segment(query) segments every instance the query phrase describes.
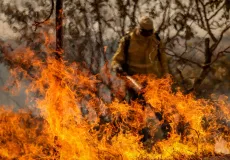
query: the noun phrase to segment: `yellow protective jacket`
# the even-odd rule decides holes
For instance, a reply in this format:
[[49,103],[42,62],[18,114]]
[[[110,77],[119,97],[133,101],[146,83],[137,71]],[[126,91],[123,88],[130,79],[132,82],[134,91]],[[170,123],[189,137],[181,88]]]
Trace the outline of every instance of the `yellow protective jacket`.
[[[131,74],[154,74],[159,77],[163,76],[164,74],[168,73],[168,64],[166,56],[163,48],[163,44],[156,39],[155,34],[149,37],[144,37],[139,34],[137,29],[136,29],[130,33],[130,43],[128,51],[127,61],[128,67],[128,73]],[[112,59],[111,66],[113,69],[116,65],[120,65],[122,66],[125,62],[124,48],[125,42],[125,38],[123,37],[120,41],[119,46],[117,50]],[[160,63],[157,55],[158,51],[157,47],[160,47]]]

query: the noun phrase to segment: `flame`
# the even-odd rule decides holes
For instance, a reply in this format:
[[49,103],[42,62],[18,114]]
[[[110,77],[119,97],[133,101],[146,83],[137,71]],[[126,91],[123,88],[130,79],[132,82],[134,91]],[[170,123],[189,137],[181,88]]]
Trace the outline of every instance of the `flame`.
[[217,153],[230,154],[229,148],[227,146],[227,142],[221,137],[217,139],[215,145],[215,152]]
[[[104,101],[98,94],[98,87],[102,82],[95,76],[90,74],[88,70],[77,63],[69,64],[63,60],[57,60],[53,55],[53,50],[50,46],[50,38],[46,37],[44,41],[46,56],[45,60],[41,58],[30,48],[17,50],[14,53],[5,55],[6,59],[10,61],[14,66],[11,71],[14,82],[19,85],[23,79],[29,80],[27,93],[29,102],[35,102],[29,107],[37,111],[36,115],[27,110],[14,112],[6,107],[1,107],[0,112],[0,159],[80,159],[84,160],[111,159],[189,159],[195,157],[202,157],[215,155],[217,153],[229,153],[230,137],[229,131],[230,107],[226,96],[222,96],[219,100],[215,101],[200,99],[196,99],[192,94],[184,95],[181,92],[173,93],[171,89],[172,80],[169,76],[158,80],[153,75],[145,76],[141,75],[132,77],[146,86],[143,91],[143,96],[147,103],[146,105],[141,104],[138,100],[128,104],[118,98],[110,103]],[[116,82],[111,86],[119,92],[123,91],[122,82],[115,81],[116,77],[109,76]],[[146,141],[142,142],[143,136],[140,132],[147,128],[150,137]],[[162,119],[157,118],[156,113],[161,115]],[[105,82],[110,82],[107,78]],[[121,97],[125,95],[119,93]],[[224,150],[219,149],[224,146]]]

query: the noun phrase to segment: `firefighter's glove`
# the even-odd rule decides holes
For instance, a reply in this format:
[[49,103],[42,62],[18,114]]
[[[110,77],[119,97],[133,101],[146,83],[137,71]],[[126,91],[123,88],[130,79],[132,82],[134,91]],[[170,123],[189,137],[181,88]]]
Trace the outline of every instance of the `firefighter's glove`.
[[115,73],[119,73],[119,74],[124,72],[120,64],[116,64],[112,69]]

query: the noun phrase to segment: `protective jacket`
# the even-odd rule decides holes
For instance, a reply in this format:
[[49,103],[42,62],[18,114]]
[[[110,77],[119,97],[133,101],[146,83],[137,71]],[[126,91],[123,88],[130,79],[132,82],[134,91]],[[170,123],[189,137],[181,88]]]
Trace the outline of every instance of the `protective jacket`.
[[[125,63],[129,64],[128,65],[128,74],[132,75],[135,74],[154,74],[159,77],[163,76],[164,74],[168,73],[168,64],[166,56],[164,50],[163,44],[156,38],[155,34],[149,37],[144,37],[138,33],[138,29],[136,29],[130,33],[130,42],[128,52],[128,57],[126,61],[125,59],[125,55],[124,51],[125,39],[124,37],[121,39],[117,50],[112,59],[111,66],[112,68],[118,65],[122,65]],[[160,50],[160,56],[158,52],[158,46]]]

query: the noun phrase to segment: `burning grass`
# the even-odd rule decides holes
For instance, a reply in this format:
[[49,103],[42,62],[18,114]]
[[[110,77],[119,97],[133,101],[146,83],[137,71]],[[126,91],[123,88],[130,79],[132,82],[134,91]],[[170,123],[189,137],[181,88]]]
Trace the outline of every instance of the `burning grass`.
[[[134,77],[141,83],[147,84],[143,92],[145,100],[153,107],[144,106],[137,101],[128,104],[117,99],[110,103],[105,103],[98,95],[98,87],[102,83],[86,69],[82,69],[81,65],[75,64],[66,65],[68,64],[61,60],[57,60],[49,50],[45,60],[38,56],[31,50],[20,50],[17,54],[21,56],[13,56],[5,55],[6,59],[15,65],[12,69],[13,84],[20,84],[20,80],[30,80],[27,91],[29,100],[35,102],[34,107],[40,112],[35,115],[28,111],[24,111],[14,112],[6,107],[2,107],[0,111],[0,159],[87,159],[91,160],[102,159],[190,159],[196,159],[213,156],[217,154],[229,154],[230,144],[230,129],[229,104],[224,96],[215,102],[203,99],[197,99],[191,95],[184,95],[180,92],[174,93],[171,90],[171,81],[170,77],[159,79],[149,76],[138,76]],[[148,134],[148,138],[143,140],[144,131]],[[160,119],[156,117],[155,113],[159,113],[162,118]],[[27,51],[29,51],[29,56],[27,57]],[[119,91],[123,88],[117,88]]]

